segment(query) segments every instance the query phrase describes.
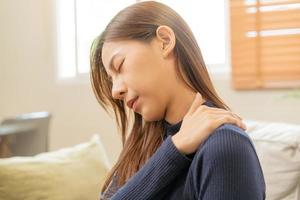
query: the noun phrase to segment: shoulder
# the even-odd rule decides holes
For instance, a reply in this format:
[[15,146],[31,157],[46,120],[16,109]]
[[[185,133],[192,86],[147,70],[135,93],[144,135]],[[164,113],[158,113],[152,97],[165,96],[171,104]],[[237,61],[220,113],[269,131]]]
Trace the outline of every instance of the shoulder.
[[246,132],[242,129],[234,125],[230,124],[224,124],[215,130],[198,149],[196,154],[200,154],[206,158],[217,160],[220,162],[231,160],[235,160],[244,159],[251,157],[251,158],[256,160],[257,158],[254,146],[250,138]]
[[[254,147],[250,138],[245,131],[236,126],[229,124],[225,124],[216,129],[198,149],[191,165],[190,173],[199,177],[201,188],[200,195],[204,192],[209,196],[210,195],[219,199],[221,194],[224,199],[246,199],[258,197],[254,199],[261,199],[265,192],[265,185],[263,173]],[[238,194],[242,198],[236,198]],[[240,193],[235,192],[240,190]]]

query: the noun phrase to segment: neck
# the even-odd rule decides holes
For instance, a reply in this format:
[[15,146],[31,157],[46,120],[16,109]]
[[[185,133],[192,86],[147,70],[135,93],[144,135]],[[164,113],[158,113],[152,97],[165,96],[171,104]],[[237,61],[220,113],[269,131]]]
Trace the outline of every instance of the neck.
[[181,121],[188,111],[194,100],[196,93],[193,91],[192,91],[185,89],[186,90],[179,91],[177,90],[174,95],[173,95],[169,104],[168,105],[165,117],[165,121],[166,121],[172,125],[177,123]]

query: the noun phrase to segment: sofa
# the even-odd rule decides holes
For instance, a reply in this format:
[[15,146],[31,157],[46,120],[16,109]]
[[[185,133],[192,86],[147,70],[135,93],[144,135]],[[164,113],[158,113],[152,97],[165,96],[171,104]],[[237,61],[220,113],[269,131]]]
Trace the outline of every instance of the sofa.
[[[103,183],[105,176],[112,165],[109,161],[107,154],[107,150],[104,149],[102,141],[98,135],[94,135],[89,141],[71,147],[65,148],[55,151],[43,153],[34,156],[22,157],[15,157],[0,159],[0,200],[72,200],[94,200],[99,198],[100,188]],[[300,125],[250,120],[245,120],[247,127],[247,132],[251,138],[256,149],[265,176],[267,200],[300,200]]]
[[248,128],[246,131],[251,138],[256,149],[264,174],[266,185],[266,200],[300,200],[300,125],[284,123],[266,122],[250,120],[246,120],[245,122]]

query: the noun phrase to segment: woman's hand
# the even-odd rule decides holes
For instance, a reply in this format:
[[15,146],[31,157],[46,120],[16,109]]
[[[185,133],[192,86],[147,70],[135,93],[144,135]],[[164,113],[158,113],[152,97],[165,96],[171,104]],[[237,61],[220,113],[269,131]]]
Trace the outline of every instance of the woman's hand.
[[172,136],[173,143],[174,143],[178,150],[184,154],[190,154],[195,152],[200,144],[218,127],[225,123],[229,123],[237,125],[241,128],[246,129],[246,125],[242,122],[240,117],[233,113],[229,111],[222,109],[217,108],[209,107],[205,105],[202,105],[203,101],[202,96],[198,92],[189,110],[185,116],[184,116],[180,130],[176,134]]

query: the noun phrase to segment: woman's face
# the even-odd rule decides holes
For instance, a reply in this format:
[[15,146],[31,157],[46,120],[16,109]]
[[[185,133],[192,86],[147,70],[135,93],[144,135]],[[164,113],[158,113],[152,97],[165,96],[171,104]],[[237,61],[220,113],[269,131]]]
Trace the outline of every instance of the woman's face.
[[[106,71],[109,76],[111,76],[113,84],[112,91],[112,98],[123,100],[125,105],[126,105],[129,100],[138,97],[135,103],[134,111],[140,114],[145,121],[155,121],[163,119],[173,95],[176,80],[175,76],[174,57],[170,55],[166,57],[164,53],[164,49],[162,44],[159,40],[153,39],[149,44],[134,40],[128,40],[105,42],[102,51],[102,60]],[[112,68],[109,67],[111,61],[112,65]]]

